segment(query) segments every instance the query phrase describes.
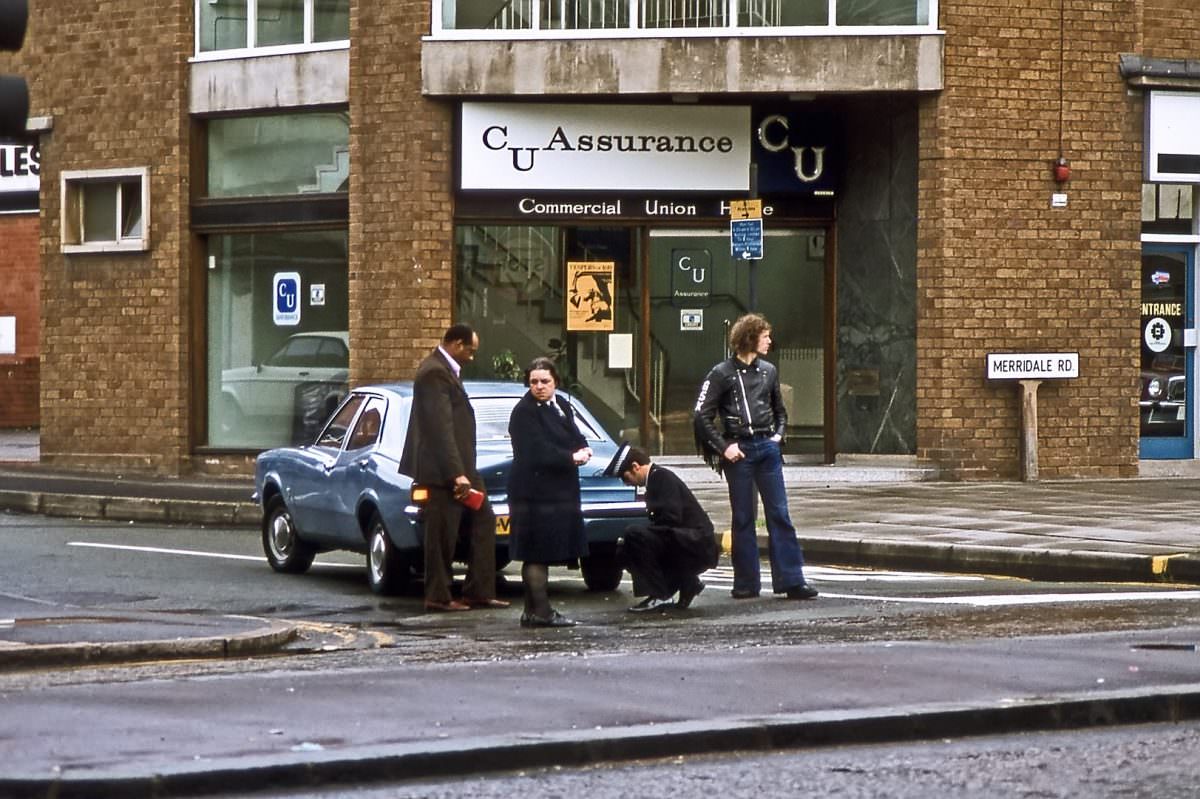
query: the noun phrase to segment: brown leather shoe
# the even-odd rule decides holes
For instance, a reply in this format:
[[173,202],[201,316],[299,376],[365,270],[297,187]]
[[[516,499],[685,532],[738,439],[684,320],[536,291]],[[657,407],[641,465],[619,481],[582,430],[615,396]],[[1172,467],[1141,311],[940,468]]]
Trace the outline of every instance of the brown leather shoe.
[[460,601],[452,599],[446,602],[442,602],[431,600],[425,600],[424,607],[426,611],[437,611],[441,612],[462,611],[466,611],[470,609],[470,605]]
[[506,608],[512,604],[508,601],[495,598],[465,598],[464,601],[472,608]]

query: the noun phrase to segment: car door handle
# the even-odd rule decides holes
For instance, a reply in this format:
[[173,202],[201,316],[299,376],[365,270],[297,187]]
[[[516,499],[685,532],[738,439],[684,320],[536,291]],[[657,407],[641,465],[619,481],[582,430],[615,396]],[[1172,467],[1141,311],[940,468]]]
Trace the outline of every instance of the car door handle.
[[297,372],[298,376],[304,377],[309,376],[310,372],[308,371],[299,371],[301,372]]

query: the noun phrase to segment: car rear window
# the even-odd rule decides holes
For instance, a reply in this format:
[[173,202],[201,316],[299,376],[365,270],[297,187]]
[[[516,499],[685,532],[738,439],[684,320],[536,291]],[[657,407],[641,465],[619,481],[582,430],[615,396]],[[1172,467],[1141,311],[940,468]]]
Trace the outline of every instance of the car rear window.
[[[506,440],[509,438],[508,427],[512,411],[520,397],[485,397],[471,399],[476,418],[477,442]],[[582,413],[577,402],[572,401],[577,427],[584,438],[590,441],[602,440],[604,437]]]
[[520,399],[515,397],[493,397],[489,398],[472,399],[471,403],[475,411],[476,423],[476,441],[495,441],[508,439],[508,425],[512,410]]

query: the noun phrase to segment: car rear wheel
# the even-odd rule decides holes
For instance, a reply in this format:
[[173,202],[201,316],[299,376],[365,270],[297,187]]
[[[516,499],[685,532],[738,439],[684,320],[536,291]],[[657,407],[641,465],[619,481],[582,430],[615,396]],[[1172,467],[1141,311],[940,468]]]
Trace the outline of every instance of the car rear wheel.
[[262,530],[263,548],[270,565],[277,572],[297,574],[305,572],[311,565],[316,555],[316,549],[299,538],[291,513],[281,497],[277,496],[269,501],[265,512]]
[[414,556],[397,551],[390,538],[379,514],[375,513],[371,520],[368,532],[367,568],[370,587],[375,594],[390,595],[404,593],[410,588],[413,580]]
[[605,592],[617,589],[623,575],[623,568],[617,563],[615,552],[595,553],[580,560],[580,566],[583,578],[587,589],[594,592]]

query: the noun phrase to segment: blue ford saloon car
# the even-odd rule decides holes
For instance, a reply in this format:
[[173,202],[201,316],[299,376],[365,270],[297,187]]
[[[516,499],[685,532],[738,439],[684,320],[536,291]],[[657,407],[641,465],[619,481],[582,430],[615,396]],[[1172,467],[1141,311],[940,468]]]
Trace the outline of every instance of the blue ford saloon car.
[[[412,479],[398,470],[411,407],[411,382],[360,387],[349,393],[310,445],[272,449],[259,454],[256,465],[255,498],[263,510],[262,537],[264,550],[271,567],[279,572],[304,573],[318,552],[337,549],[365,553],[369,585],[377,594],[403,593],[423,569],[422,510],[411,498]],[[595,455],[580,471],[583,510],[590,554],[579,563],[587,588],[603,592],[617,587],[623,574],[615,559],[615,543],[628,523],[645,517],[645,505],[630,487],[601,474],[618,447],[581,402],[571,399],[579,427]],[[497,567],[508,563],[508,511],[506,485],[513,454],[507,432],[509,415],[527,388],[517,383],[467,381],[465,385],[477,419],[477,465],[497,518]]]

